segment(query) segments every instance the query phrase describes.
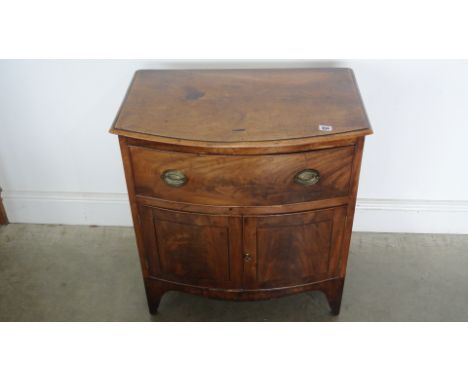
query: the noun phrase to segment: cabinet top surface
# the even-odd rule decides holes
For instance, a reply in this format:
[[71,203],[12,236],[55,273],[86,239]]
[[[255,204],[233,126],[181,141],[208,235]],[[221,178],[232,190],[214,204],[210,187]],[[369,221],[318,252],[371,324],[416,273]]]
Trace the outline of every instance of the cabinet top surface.
[[160,137],[181,140],[211,142],[250,142],[273,141],[319,137],[345,133],[360,135],[370,134],[371,130],[353,74],[350,69],[331,69],[274,69],[234,70],[145,70],[136,72],[111,132],[125,136],[156,140]]

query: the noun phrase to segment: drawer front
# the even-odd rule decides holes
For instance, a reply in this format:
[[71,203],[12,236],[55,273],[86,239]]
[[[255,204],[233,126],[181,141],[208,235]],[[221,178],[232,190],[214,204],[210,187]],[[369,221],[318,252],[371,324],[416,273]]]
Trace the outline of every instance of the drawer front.
[[274,205],[304,202],[314,200],[345,196],[348,195],[354,150],[354,146],[350,146],[299,153],[275,155],[234,156],[224,155],[202,155],[163,151],[137,146],[130,146],[130,151],[133,169],[136,194],[155,197],[168,200],[199,204],[214,205],[251,206]]

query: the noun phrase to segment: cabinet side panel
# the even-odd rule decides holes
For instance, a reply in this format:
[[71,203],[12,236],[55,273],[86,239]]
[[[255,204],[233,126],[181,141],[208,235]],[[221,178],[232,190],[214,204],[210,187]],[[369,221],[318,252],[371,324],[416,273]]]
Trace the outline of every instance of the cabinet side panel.
[[350,191],[350,197],[347,214],[346,223],[343,236],[342,250],[341,254],[339,267],[340,277],[345,277],[346,271],[347,261],[349,253],[351,237],[356,204],[358,185],[364,145],[365,138],[362,137],[357,140],[356,144],[355,155],[353,160],[351,180]]
[[119,141],[123,163],[128,193],[136,239],[140,260],[142,272],[144,277],[148,277],[148,268],[146,260],[144,248],[145,248],[142,232],[138,206],[135,195],[134,184],[134,180],[131,161],[131,157],[125,137],[119,137]]

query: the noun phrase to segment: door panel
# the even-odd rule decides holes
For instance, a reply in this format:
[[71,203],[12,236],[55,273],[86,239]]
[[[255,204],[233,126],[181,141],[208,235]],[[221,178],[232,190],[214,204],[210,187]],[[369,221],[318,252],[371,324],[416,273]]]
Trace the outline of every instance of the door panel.
[[249,288],[270,288],[292,286],[322,280],[336,276],[338,272],[338,261],[346,215],[346,206],[336,208],[291,214],[264,216],[249,216],[244,218],[244,250],[248,255],[244,264],[244,287]]
[[143,232],[149,275],[160,278],[201,286],[234,287],[240,287],[241,273],[241,219],[237,217],[221,216],[178,212],[145,206],[141,208],[140,215],[145,221],[141,226],[148,227]]

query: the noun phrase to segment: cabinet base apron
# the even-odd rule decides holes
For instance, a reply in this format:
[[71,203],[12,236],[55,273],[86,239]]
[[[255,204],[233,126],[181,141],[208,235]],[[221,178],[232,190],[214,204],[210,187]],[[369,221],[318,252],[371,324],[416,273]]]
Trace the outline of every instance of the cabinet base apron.
[[338,315],[340,310],[345,278],[335,278],[322,281],[289,287],[268,289],[253,290],[235,289],[228,290],[212,288],[200,287],[154,278],[145,278],[145,286],[149,310],[151,314],[156,314],[161,300],[165,293],[171,291],[177,291],[216,299],[242,301],[266,300],[298,293],[313,291],[319,291],[324,292],[333,315]]

